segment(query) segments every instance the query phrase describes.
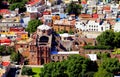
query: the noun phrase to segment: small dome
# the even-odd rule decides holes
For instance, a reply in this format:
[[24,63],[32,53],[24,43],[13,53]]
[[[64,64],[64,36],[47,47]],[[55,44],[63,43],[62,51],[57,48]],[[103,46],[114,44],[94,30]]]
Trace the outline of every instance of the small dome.
[[39,26],[36,28],[42,30],[47,30],[51,29],[51,27],[47,25],[44,24]]

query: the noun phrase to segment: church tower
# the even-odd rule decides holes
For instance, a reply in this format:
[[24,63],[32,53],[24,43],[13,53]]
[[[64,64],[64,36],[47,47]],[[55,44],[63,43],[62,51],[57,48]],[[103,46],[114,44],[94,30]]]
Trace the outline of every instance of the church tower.
[[40,65],[45,64],[50,62],[50,55],[51,47],[52,35],[51,31],[52,33],[52,28],[50,26],[46,25],[43,24],[43,25],[38,26],[37,29],[37,36],[36,40],[37,52],[36,51],[37,55],[37,64]]

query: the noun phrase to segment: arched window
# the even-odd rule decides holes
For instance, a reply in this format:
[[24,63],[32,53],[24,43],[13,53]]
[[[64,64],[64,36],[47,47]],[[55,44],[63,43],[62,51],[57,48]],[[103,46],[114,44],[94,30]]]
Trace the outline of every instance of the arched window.
[[49,38],[47,36],[43,36],[41,37],[40,38],[40,42],[44,42],[48,43]]

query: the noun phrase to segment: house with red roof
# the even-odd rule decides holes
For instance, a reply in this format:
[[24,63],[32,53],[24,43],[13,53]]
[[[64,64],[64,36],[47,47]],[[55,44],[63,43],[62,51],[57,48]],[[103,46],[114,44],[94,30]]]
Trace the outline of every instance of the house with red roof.
[[43,1],[45,0],[29,0],[28,4],[26,4],[26,6],[27,12],[32,13],[38,12],[38,9],[40,11],[41,10],[46,6],[43,6],[45,2]]
[[6,38],[2,39],[0,39],[0,45],[10,45],[11,44],[11,40]]
[[10,14],[10,11],[7,9],[0,9],[0,15],[9,14]]
[[92,14],[92,18],[98,18],[99,16],[99,15],[95,13],[96,14]]

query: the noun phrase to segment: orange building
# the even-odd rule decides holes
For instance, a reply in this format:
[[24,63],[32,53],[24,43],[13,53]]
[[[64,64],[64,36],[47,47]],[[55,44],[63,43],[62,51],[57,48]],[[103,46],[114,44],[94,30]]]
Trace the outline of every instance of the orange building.
[[64,20],[55,20],[53,23],[53,29],[56,31],[63,31],[70,32],[71,29],[74,33],[75,26],[74,28],[75,24],[76,21],[74,20],[62,19]]

